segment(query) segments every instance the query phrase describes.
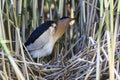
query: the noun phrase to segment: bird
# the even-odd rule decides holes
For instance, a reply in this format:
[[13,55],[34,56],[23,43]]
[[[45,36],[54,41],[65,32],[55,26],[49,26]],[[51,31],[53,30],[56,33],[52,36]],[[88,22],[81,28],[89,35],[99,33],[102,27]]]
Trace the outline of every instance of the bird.
[[55,21],[54,20],[50,20],[43,23],[36,28],[31,34],[27,40],[26,39],[25,45],[28,51],[32,57],[33,58],[38,58],[45,57],[51,54],[55,44],[58,39],[65,33],[67,26],[69,26],[70,23],[72,25],[73,24],[75,19],[73,18],[67,17],[63,17]]

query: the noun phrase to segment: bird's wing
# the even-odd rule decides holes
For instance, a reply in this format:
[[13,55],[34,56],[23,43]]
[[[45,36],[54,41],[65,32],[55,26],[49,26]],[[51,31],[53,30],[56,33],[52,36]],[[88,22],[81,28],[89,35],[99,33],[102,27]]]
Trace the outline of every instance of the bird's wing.
[[35,43],[33,42],[44,33],[54,22],[55,21],[48,21],[42,24],[34,30],[28,39],[25,43],[25,46],[27,46],[31,44],[31,43]]
[[37,50],[43,48],[47,43],[48,42],[49,42],[51,35],[50,34],[50,30],[49,29],[46,31],[33,42],[35,43],[32,43],[27,46],[26,46],[29,51]]
[[37,28],[36,28],[30,36],[25,44],[25,45],[29,51],[30,51],[42,48],[43,46],[44,48],[44,45],[48,42],[50,38],[50,35],[51,31],[50,33],[51,29],[49,29],[51,25],[52,27],[52,24],[55,22],[53,21],[48,21],[42,24]]

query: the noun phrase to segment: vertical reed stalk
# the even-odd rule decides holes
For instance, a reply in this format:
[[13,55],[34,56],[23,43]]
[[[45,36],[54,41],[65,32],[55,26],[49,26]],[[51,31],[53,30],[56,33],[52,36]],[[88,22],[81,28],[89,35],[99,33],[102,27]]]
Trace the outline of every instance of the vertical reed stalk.
[[46,1],[42,0],[41,5],[41,11],[40,16],[41,20],[39,21],[43,21],[43,20],[44,16],[43,18],[44,14],[43,12],[44,8],[44,4],[45,2]]
[[112,50],[108,52],[111,52],[107,54],[109,54],[109,66],[110,76],[110,80],[114,80],[115,76],[114,78],[114,61],[115,47],[115,43],[114,39],[115,41],[114,36],[114,20],[113,15],[114,17],[114,11],[113,0],[110,0],[110,28],[111,32],[110,30],[111,38],[110,36],[111,40],[111,44],[110,42],[111,46],[110,44],[111,49]]
[[25,28],[27,25],[27,20],[26,22],[27,18],[27,10],[26,12],[27,8],[26,9],[27,5],[27,1],[25,0],[23,2],[23,8],[22,12],[23,10],[22,17],[22,22],[21,20],[22,26],[21,24],[22,28],[22,41],[25,42],[26,41],[25,38]]
[[64,0],[59,0],[59,17],[62,17],[63,15],[63,10],[64,4]]
[[0,2],[0,36],[2,36],[4,40],[5,38],[6,40],[5,34],[6,36],[4,27],[3,22],[3,18],[1,17],[3,17],[1,5],[1,0]]
[[9,14],[8,1],[9,0],[6,0],[6,9],[7,15],[7,19],[8,31],[9,38],[10,44],[10,50],[13,51],[12,40],[11,32],[11,28],[10,25],[11,27],[9,20],[10,19]]
[[35,29],[37,25],[37,0],[33,0],[32,3],[33,1],[33,26],[31,26]]
[[98,33],[97,44],[98,42],[97,53],[97,57],[96,61],[97,59],[96,63],[97,61],[96,66],[96,71],[97,69],[96,74],[96,80],[100,80],[100,75],[101,71],[100,66],[100,51],[101,43],[100,45],[101,41],[101,34],[102,28],[103,14],[103,0],[101,0],[100,3],[100,21]]
[[17,3],[18,6],[17,10],[18,10],[17,14],[18,18],[17,17],[18,21],[17,19],[18,23],[18,27],[22,26],[20,25],[21,23],[21,19],[22,7],[22,0],[18,0]]

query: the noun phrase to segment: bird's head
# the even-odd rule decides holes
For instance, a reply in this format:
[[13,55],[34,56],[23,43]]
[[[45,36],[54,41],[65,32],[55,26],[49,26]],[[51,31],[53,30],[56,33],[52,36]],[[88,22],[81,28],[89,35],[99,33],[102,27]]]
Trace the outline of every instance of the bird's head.
[[57,39],[58,39],[63,35],[66,30],[66,29],[69,24],[72,25],[74,22],[74,18],[66,17],[64,17],[62,18],[57,21],[56,20],[56,24],[54,24],[55,28],[55,33],[52,35]]

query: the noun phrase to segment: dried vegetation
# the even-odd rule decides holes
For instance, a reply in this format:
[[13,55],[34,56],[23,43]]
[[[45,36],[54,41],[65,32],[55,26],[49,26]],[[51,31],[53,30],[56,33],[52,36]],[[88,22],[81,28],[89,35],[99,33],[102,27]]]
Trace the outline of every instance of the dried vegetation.
[[[106,79],[115,80],[120,80],[120,0],[0,0],[0,79],[3,80],[59,80],[108,80]],[[27,51],[23,49],[23,44],[26,40],[32,31],[40,24],[47,20],[56,20],[63,16],[75,17],[75,24],[69,27],[63,37],[58,41],[54,47],[53,53],[49,56],[41,59],[33,60]]]

